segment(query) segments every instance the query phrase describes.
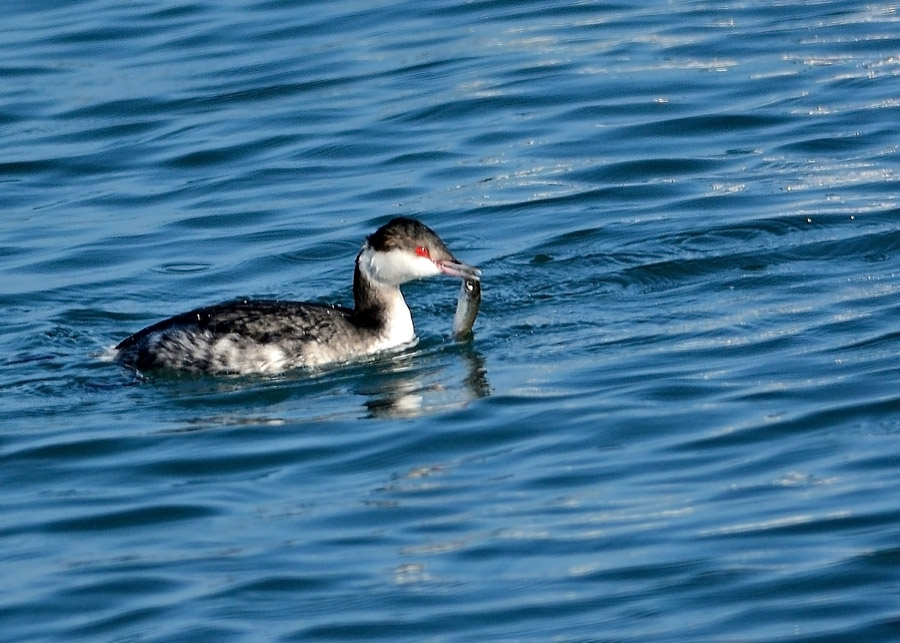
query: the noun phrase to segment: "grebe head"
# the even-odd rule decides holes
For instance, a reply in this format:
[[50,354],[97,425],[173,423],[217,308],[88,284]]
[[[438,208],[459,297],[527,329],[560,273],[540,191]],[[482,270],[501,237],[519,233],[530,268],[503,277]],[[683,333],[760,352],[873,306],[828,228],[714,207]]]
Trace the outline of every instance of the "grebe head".
[[368,237],[358,258],[359,269],[373,280],[388,286],[397,286],[415,279],[444,274],[464,278],[479,279],[480,270],[456,260],[448,248],[433,230],[413,218],[394,218]]

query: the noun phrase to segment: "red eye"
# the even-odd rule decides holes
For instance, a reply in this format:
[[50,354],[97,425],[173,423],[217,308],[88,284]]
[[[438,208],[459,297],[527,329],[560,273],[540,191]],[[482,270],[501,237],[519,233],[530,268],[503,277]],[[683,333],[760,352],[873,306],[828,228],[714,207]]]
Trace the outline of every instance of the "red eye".
[[420,246],[415,248],[416,255],[426,258],[430,259],[430,250],[426,247]]

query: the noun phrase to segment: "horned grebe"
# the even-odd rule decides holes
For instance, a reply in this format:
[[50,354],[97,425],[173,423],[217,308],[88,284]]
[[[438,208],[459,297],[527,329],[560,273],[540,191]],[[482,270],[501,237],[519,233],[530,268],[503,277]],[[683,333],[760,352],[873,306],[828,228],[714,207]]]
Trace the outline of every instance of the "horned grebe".
[[353,309],[317,303],[270,300],[250,300],[227,302],[187,312],[154,324],[130,336],[116,346],[116,358],[121,364],[140,370],[166,368],[206,373],[239,374],[277,372],[301,366],[316,366],[345,361],[410,344],[416,340],[411,313],[398,286],[415,279],[442,274],[478,281],[480,272],[477,268],[458,262],[435,232],[417,220],[396,217],[368,237],[356,259],[353,287],[355,305]]

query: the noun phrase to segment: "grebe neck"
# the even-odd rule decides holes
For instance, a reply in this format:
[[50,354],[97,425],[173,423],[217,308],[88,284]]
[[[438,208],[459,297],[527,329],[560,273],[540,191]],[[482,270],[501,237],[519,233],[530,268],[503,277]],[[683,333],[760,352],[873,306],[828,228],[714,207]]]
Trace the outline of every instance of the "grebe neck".
[[384,338],[390,344],[403,344],[415,340],[415,333],[411,313],[399,286],[381,281],[371,274],[367,261],[367,248],[357,258],[353,282],[354,306],[353,321],[359,327],[373,331]]

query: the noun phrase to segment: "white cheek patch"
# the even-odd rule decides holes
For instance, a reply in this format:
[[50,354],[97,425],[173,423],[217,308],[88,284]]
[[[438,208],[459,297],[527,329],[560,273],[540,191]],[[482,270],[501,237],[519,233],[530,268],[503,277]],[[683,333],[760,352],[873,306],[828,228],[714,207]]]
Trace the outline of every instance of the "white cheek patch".
[[365,247],[360,256],[360,267],[367,275],[381,283],[391,286],[397,286],[411,280],[440,274],[440,269],[430,259],[399,250],[392,250],[385,252],[377,252],[369,247]]

